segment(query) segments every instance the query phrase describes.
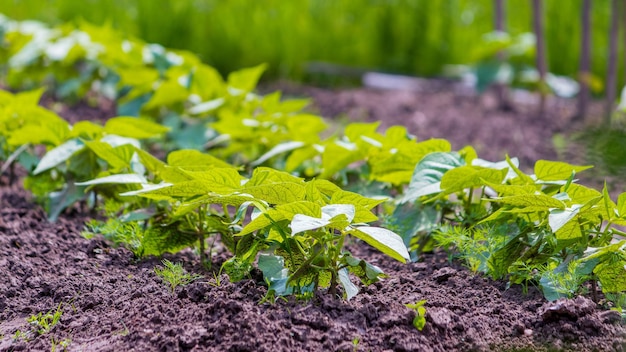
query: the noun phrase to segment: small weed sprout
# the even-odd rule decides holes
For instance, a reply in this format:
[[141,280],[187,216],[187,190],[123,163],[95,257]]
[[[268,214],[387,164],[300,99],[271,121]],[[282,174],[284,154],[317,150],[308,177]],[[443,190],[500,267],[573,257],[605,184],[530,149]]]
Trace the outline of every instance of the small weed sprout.
[[186,285],[190,283],[203,277],[202,275],[188,274],[183,268],[181,263],[173,263],[166,259],[162,261],[164,268],[155,268],[154,270],[156,275],[160,277],[163,281],[165,283],[169,284],[170,290],[174,295],[176,287]]
[[22,340],[22,341],[27,342],[30,340],[30,332],[24,332],[20,330],[18,330],[13,334],[12,339],[16,342]]
[[41,312],[36,315],[32,315],[27,321],[30,325],[34,327],[39,335],[42,335],[48,332],[59,322],[61,317],[63,313],[62,309],[62,304],[60,304],[55,311],[51,310],[46,313],[45,314]]
[[415,311],[416,315],[413,320],[413,325],[417,330],[421,331],[425,327],[426,321],[426,309],[424,306],[427,301],[425,300],[421,300],[412,304],[406,304],[405,306]]
[[53,337],[51,339],[51,352],[56,352],[58,347],[60,351],[67,351],[68,348],[72,341],[68,338],[59,341]]
[[356,335],[352,340],[353,350],[353,352],[357,352],[358,351],[358,347],[360,342],[360,336]]

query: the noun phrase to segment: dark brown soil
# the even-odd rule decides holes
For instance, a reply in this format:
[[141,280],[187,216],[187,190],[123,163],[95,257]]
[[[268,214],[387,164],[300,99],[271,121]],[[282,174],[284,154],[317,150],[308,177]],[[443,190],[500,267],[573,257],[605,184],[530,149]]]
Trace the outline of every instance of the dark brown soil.
[[[80,235],[86,216],[75,211],[65,214],[55,223],[48,223],[44,213],[18,185],[0,187],[0,351],[49,351],[65,339],[70,351],[550,351],[626,351],[626,329],[618,313],[604,310],[590,299],[582,297],[550,303],[532,286],[525,295],[519,286],[506,289],[506,283],[476,276],[440,252],[425,256],[420,263],[401,264],[375,252],[362,243],[349,244],[353,253],[381,267],[390,277],[384,281],[361,289],[361,293],[347,303],[321,292],[308,302],[278,299],[275,304],[259,304],[266,292],[265,286],[251,279],[235,283],[202,271],[197,255],[189,250],[165,258],[183,263],[188,272],[205,273],[204,278],[171,293],[153,271],[161,262],[156,258],[136,262],[128,250],[112,247],[101,239],[86,240]],[[318,102],[318,109],[328,117],[340,111],[360,115],[363,120],[381,119],[385,125],[402,122],[421,138],[442,137],[452,140],[455,148],[492,136],[481,142],[489,147],[479,153],[487,159],[500,160],[505,150],[529,160],[552,157],[545,138],[551,138],[545,126],[521,127],[525,122],[521,111],[503,114],[487,108],[475,98],[465,97],[459,104],[445,99],[453,92],[396,93],[361,90],[334,92],[305,88]],[[55,310],[60,306],[63,312],[61,319],[48,333],[38,336],[25,320],[33,314]],[[411,325],[415,313],[403,305],[426,299],[426,327],[420,332]],[[216,268],[228,255],[219,251],[212,257]],[[27,340],[13,338],[18,330],[30,334]],[[499,123],[488,127],[487,118]]]

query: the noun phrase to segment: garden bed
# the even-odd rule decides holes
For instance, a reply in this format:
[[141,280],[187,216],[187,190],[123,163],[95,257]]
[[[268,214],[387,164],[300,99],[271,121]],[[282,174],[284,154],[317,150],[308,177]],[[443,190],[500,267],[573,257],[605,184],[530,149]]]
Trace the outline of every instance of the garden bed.
[[[333,297],[322,291],[306,302],[292,298],[259,305],[266,293],[260,273],[234,284],[216,272],[228,255],[219,244],[212,258],[214,271],[204,271],[196,255],[190,249],[165,258],[182,263],[188,272],[204,274],[204,278],[171,292],[153,270],[162,263],[158,258],[135,261],[131,252],[121,248],[113,248],[101,238],[85,239],[79,234],[89,214],[76,207],[69,209],[54,223],[47,222],[45,213],[19,185],[0,187],[0,272],[6,273],[0,285],[0,350],[60,350],[109,351],[186,351],[190,350],[243,351],[321,350],[330,351],[380,351],[523,350],[624,351],[626,342],[626,331],[617,312],[605,310],[588,296],[548,303],[534,286],[525,294],[521,286],[506,287],[506,282],[490,280],[472,273],[440,251],[424,255],[418,263],[402,264],[371,249],[365,243],[353,242],[347,245],[354,255],[382,268],[389,277],[382,282],[363,287],[360,294],[348,301]],[[307,87],[280,85],[290,95],[309,95],[315,99],[315,106],[324,116],[333,117],[345,113],[351,120],[381,121],[383,127],[397,124],[404,125],[421,139],[441,137],[451,140],[455,149],[467,144],[475,145],[483,159],[500,160],[506,152],[519,156],[524,169],[540,158],[555,159],[551,135],[569,130],[572,104],[568,102],[552,105],[544,122],[538,123],[531,105],[520,105],[516,111],[503,113],[497,110],[489,97],[461,96],[448,86],[426,89],[421,92],[398,92],[363,90],[330,91]],[[39,337],[25,319],[40,312],[56,311],[59,307],[62,312],[59,322]],[[411,324],[416,313],[404,305],[426,299],[426,325],[420,332]],[[61,114],[72,120],[88,115],[93,119],[104,119],[112,114],[110,109],[100,115],[83,106],[79,113],[61,108]]]

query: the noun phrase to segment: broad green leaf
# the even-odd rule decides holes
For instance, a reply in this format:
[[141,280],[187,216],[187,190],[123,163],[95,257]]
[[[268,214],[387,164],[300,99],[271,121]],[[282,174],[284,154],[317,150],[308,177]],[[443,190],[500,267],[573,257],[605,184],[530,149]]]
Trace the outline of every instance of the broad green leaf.
[[460,166],[446,172],[442,177],[440,186],[443,192],[447,194],[458,192],[469,188],[485,186],[488,183],[493,183],[497,184],[503,181],[507,173],[507,169],[496,170],[474,166]]
[[146,179],[142,176],[137,174],[118,174],[102,177],[88,181],[74,183],[78,186],[84,186],[104,184],[143,184],[147,183]]
[[297,214],[293,216],[290,225],[292,231],[291,234],[293,236],[299,233],[324,227],[331,223],[330,219],[326,219],[313,217],[301,214]]
[[133,117],[115,117],[107,121],[104,127],[105,132],[131,138],[143,139],[160,136],[167,132],[169,128],[145,119]]
[[620,217],[625,218],[626,216],[626,192],[622,193],[618,196],[617,211]]
[[27,144],[38,145],[36,144],[58,145],[63,142],[63,135],[59,136],[58,129],[51,129],[49,125],[41,125],[27,124],[21,128],[11,132],[7,141],[8,145],[17,146]]
[[193,180],[193,177],[189,175],[187,171],[184,170],[179,167],[173,167],[166,165],[160,170],[160,176],[163,181],[171,183],[176,183],[189,181]]
[[275,209],[268,209],[267,211],[262,213],[256,217],[251,220],[242,230],[238,235],[241,236],[246,235],[253,232],[270,226],[275,223],[283,220],[287,220],[287,216],[282,212]]
[[281,204],[276,206],[276,211],[277,211],[283,214],[285,219],[291,220],[295,214],[301,214],[313,217],[318,217],[318,218],[322,216],[322,207],[314,202],[306,201],[291,202],[293,203]]
[[113,169],[118,170],[130,167],[131,158],[135,152],[135,146],[128,144],[112,147],[110,144],[99,141],[89,141],[84,144],[100,158],[108,163]]
[[348,138],[350,142],[356,142],[360,140],[364,136],[371,138],[373,138],[379,142],[382,142],[382,136],[376,132],[381,122],[364,123],[358,122],[348,124],[345,128],[344,135]]
[[29,106],[30,105],[38,105],[42,95],[46,90],[44,86],[40,88],[36,89],[17,93],[13,96],[15,103],[21,104]]
[[185,201],[180,203],[174,207],[174,211],[170,214],[172,219],[176,219],[181,217],[188,213],[197,209],[201,206],[214,204],[238,207],[247,202],[252,202],[256,201],[250,196],[246,195],[226,195],[228,196],[202,195],[204,196],[195,197],[190,201]]
[[60,164],[66,161],[75,153],[85,147],[84,143],[77,139],[72,139],[59,146],[47,152],[41,160],[33,172],[34,176],[55,167]]
[[294,150],[290,153],[285,162],[285,166],[284,170],[288,172],[292,172],[302,165],[305,162],[313,159],[320,154],[317,149],[313,146],[305,146]]
[[228,168],[233,168],[235,167],[211,155],[203,153],[199,151],[190,149],[191,150],[180,150],[171,152],[167,158],[167,163],[171,166],[177,166],[187,170],[195,171],[208,170],[213,167]]
[[104,133],[104,128],[100,125],[94,123],[90,121],[80,121],[76,123],[71,127],[70,138],[80,138],[88,140],[94,140],[99,138]]
[[270,168],[264,167],[257,167],[253,172],[253,174],[249,181],[246,184],[246,186],[253,186],[266,185],[276,183],[284,183],[303,184],[303,179],[292,175],[288,173]]
[[347,269],[344,268],[338,271],[338,279],[344,289],[344,293],[346,300],[349,300],[358,294],[359,290],[355,284],[351,282]]
[[292,288],[287,285],[289,275],[289,271],[285,266],[284,257],[270,254],[260,254],[257,263],[258,268],[263,272],[263,275],[268,285],[268,291],[272,291],[279,296],[287,295],[292,293]]
[[123,193],[120,195],[125,196],[138,195],[145,198],[160,200],[168,200],[172,198],[189,198],[208,194],[211,190],[209,186],[204,182],[196,180],[172,184],[165,184],[157,185],[143,189],[143,190]]
[[313,182],[307,182],[305,185],[305,198],[307,201],[312,202],[320,206],[324,205],[328,203],[328,199],[327,196],[323,195],[317,187],[315,187],[315,183]]
[[626,292],[626,260],[622,257],[621,259],[613,258],[603,261],[596,265],[594,272],[597,276],[602,286],[602,293],[615,293]]
[[531,195],[538,191],[538,186],[528,184],[520,185],[497,184],[491,183],[487,183],[486,185],[491,188],[498,193],[498,195],[502,197],[511,196]]
[[64,185],[63,189],[60,191],[51,192],[48,196],[49,201],[48,208],[48,221],[55,222],[62,211],[71,205],[85,197],[84,187],[76,187],[76,185],[72,183],[69,183]]
[[[577,238],[581,236],[580,229],[576,230],[578,226],[578,222],[576,221],[576,217],[580,211],[581,205],[575,204],[571,208],[561,209],[554,209],[550,210],[548,219],[551,230],[556,234],[558,239]],[[558,231],[570,222],[575,224],[575,227],[569,226],[566,229],[566,231],[560,232]]]
[[140,148],[135,148],[135,151],[139,157],[140,160],[146,169],[148,171],[159,177],[161,172],[166,166],[163,162],[149,153]]
[[578,204],[585,204],[591,200],[603,197],[601,193],[595,190],[585,186],[573,183],[567,188],[567,193],[573,203]]
[[514,179],[517,175],[514,169],[509,166],[509,162],[513,164],[516,168],[519,167],[519,159],[515,158],[498,162],[490,162],[482,159],[474,158],[471,162],[471,166],[478,166],[486,168],[498,170],[507,169],[508,171],[506,175],[505,180]]
[[272,183],[263,185],[251,186],[245,185],[241,192],[250,194],[256,198],[263,200],[271,204],[284,204],[304,200],[305,192],[305,188],[303,184],[299,184],[288,182],[283,182],[281,183]]
[[355,145],[349,144],[340,145],[335,142],[332,142],[325,145],[322,155],[322,172],[319,177],[323,179],[327,179],[333,177],[338,172],[346,168],[354,162],[361,161],[367,155],[367,151],[359,148]]
[[267,68],[267,64],[261,64],[254,67],[247,68],[232,72],[228,75],[227,82],[228,86],[236,89],[245,93],[250,92],[254,90],[260,78],[263,73]]
[[[369,164],[371,168],[371,179],[383,182],[388,182],[397,185],[409,183],[413,174],[416,164],[428,154],[438,152],[449,152],[451,148],[450,142],[443,139],[431,139],[417,143],[413,141],[405,140],[395,146],[386,144],[385,147],[390,148],[386,151],[370,156]],[[385,143],[390,142],[385,139]],[[400,138],[398,136],[393,138]]]
[[359,227],[349,232],[351,235],[360,239],[387,255],[403,263],[410,259],[410,257],[406,247],[403,242],[402,238],[390,230],[376,227],[369,227],[365,226],[363,227]]
[[205,114],[213,111],[223,106],[225,102],[225,98],[218,98],[212,100],[200,103],[193,106],[187,110],[188,113],[194,115]]
[[333,193],[329,204],[346,204],[359,205],[369,210],[384,202],[386,199],[374,199],[365,197],[357,193],[346,191],[340,190]]
[[229,168],[215,168],[209,171],[190,171],[184,172],[198,182],[204,183],[202,187],[214,193],[225,195],[233,193],[240,190],[242,182],[244,179],[235,169]]
[[522,171],[519,169],[518,164],[514,161],[516,160],[515,158],[511,159],[507,154],[505,160],[506,160],[510,168],[514,171],[517,176],[514,183],[512,184],[521,185],[530,185],[535,184],[535,180],[530,176],[526,174]]
[[186,101],[190,93],[185,87],[181,86],[177,80],[168,80],[160,84],[150,99],[144,104],[143,109],[154,109]]
[[298,114],[296,115],[290,115],[285,122],[288,133],[292,139],[304,142],[307,144],[319,143],[320,139],[319,134],[325,131],[328,127],[322,118],[319,116],[308,114]]
[[331,197],[337,192],[342,190],[335,184],[327,180],[316,180],[318,179],[308,182],[313,184],[318,191],[322,194],[328,197]]
[[402,237],[405,244],[408,247],[412,239],[416,237],[420,232],[429,233],[440,226],[440,212],[433,207],[427,207],[419,208],[413,203],[404,203],[397,206],[394,210],[393,214],[388,221],[393,227],[396,232]]
[[341,215],[345,215],[349,225],[355,217],[356,210],[355,209],[355,205],[351,204],[331,204],[322,207],[321,210],[322,214],[322,218],[326,218],[331,219],[337,216]]
[[593,166],[577,166],[562,162],[552,161],[540,160],[536,162],[534,170],[536,176],[538,180],[547,181],[556,181],[567,180],[573,173],[577,173],[588,169]]
[[422,196],[441,192],[440,183],[443,175],[450,170],[465,164],[465,163],[458,153],[450,152],[437,152],[426,155],[416,166],[408,188],[405,192],[405,194],[399,203],[414,202]]
[[544,194],[529,194],[527,195],[520,195],[500,198],[490,200],[493,202],[497,202],[508,205],[518,207],[537,207],[546,210],[551,209],[549,208],[565,209],[565,205],[563,202],[551,197]]
[[371,209],[384,202],[384,199],[375,199],[364,197],[356,193],[340,190],[333,194],[330,201],[331,204],[350,204],[354,206],[356,212],[353,219],[353,222],[358,223],[367,223],[377,221],[378,217],[371,212]]
[[304,146],[305,144],[304,142],[296,141],[288,141],[290,142],[285,142],[277,145],[257,159],[249,164],[252,166],[256,166],[261,164],[273,157],[282,154],[298,149]]

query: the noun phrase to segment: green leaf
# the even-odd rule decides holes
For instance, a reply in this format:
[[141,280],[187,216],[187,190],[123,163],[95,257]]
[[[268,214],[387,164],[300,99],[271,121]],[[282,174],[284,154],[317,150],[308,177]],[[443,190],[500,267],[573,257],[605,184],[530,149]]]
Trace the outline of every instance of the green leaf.
[[133,117],[116,117],[108,120],[106,123],[104,128],[107,133],[138,139],[143,139],[160,136],[169,131],[169,128],[145,119]]
[[211,155],[203,153],[199,151],[189,149],[191,150],[180,150],[171,152],[167,158],[167,163],[171,166],[175,166],[180,167],[186,170],[195,171],[209,170],[214,167],[225,168],[233,168],[235,167]]
[[202,183],[202,188],[214,193],[225,195],[241,190],[241,184],[244,179],[238,172],[237,170],[230,168],[214,168],[209,171],[190,171],[185,173],[193,178],[192,179]]
[[165,184],[151,185],[144,185],[142,190],[126,192],[119,195],[123,196],[139,196],[150,199],[174,201],[171,198],[189,198],[202,195],[205,195],[211,191],[206,184],[200,181],[194,180],[195,181],[190,181],[173,184],[163,183]]
[[571,208],[561,209],[551,209],[548,217],[550,229],[556,234],[557,239],[561,239],[578,238],[582,236],[582,234],[577,221],[576,218],[582,206],[575,203]]
[[41,160],[33,172],[34,175],[37,175],[43,172],[55,167],[60,164],[66,161],[75,153],[85,147],[84,143],[77,139],[72,139],[59,146],[47,152]]
[[333,177],[336,173],[350,165],[351,163],[362,160],[367,155],[367,151],[359,148],[355,145],[349,144],[338,145],[336,142],[332,142],[325,145],[322,155],[322,172],[319,177],[325,179]]
[[271,184],[276,183],[285,183],[304,184],[303,179],[292,175],[286,172],[276,170],[271,168],[265,167],[257,167],[253,172],[253,174],[249,181],[246,184],[246,186],[255,186]]
[[473,166],[460,166],[446,172],[441,179],[441,189],[447,194],[458,192],[469,188],[485,186],[488,183],[493,183],[497,184],[502,182],[507,174],[508,170],[504,169],[498,170]]
[[252,186],[245,185],[241,192],[250,194],[256,198],[263,200],[271,204],[284,204],[299,201],[304,199],[305,191],[304,185],[287,182],[281,183],[273,183],[264,185]]
[[414,202],[422,196],[441,192],[440,184],[443,175],[450,170],[465,164],[465,162],[458,153],[452,152],[437,152],[426,155],[416,166],[408,188],[405,192],[405,194],[399,203]]
[[246,235],[255,231],[263,229],[272,225],[277,222],[287,219],[286,215],[278,210],[272,209],[268,209],[267,211],[260,214],[252,219],[241,231],[238,235],[241,236]]
[[264,154],[256,160],[249,164],[252,166],[256,166],[261,164],[273,157],[278,155],[292,151],[300,148],[306,145],[305,143],[298,141],[290,141],[288,142],[280,143]]
[[623,193],[622,193],[618,196],[617,211],[620,217],[624,218],[625,216],[626,218],[626,192],[625,192]]
[[520,170],[517,164],[514,159],[511,159],[507,154],[505,160],[506,160],[509,166],[515,173],[518,177],[516,180],[517,180],[516,185],[534,185],[535,183],[534,179]]
[[349,300],[358,294],[359,290],[355,284],[351,282],[348,271],[348,270],[344,268],[338,271],[338,279],[344,289],[344,295],[347,301]]
[[135,148],[135,151],[139,157],[141,162],[148,171],[154,174],[158,177],[163,169],[167,166],[160,160],[149,153],[140,148]]
[[285,162],[285,166],[284,170],[288,172],[292,172],[302,165],[305,162],[313,159],[321,153],[317,150],[314,146],[310,145],[308,146],[304,146],[298,149],[293,150],[293,152],[289,154]]
[[313,184],[318,191],[322,194],[328,197],[332,197],[336,192],[341,191],[341,188],[340,188],[335,184],[327,180],[316,180],[318,179],[308,182]]
[[177,80],[168,80],[160,84],[150,99],[144,104],[143,109],[154,109],[186,101],[190,94],[187,89],[179,84]]
[[115,175],[111,175],[84,182],[76,182],[75,184],[78,186],[84,186],[104,184],[144,184],[148,182],[143,176],[136,174],[117,174]]
[[291,220],[295,214],[301,214],[318,218],[322,216],[322,208],[317,204],[313,202],[307,201],[299,201],[291,203],[277,205],[275,209],[279,212],[283,214],[285,219]]
[[260,78],[263,73],[267,68],[267,64],[261,64],[254,67],[243,69],[236,71],[232,72],[228,75],[227,82],[228,86],[236,89],[246,93],[252,91],[256,86]]
[[84,187],[77,187],[72,183],[64,184],[64,188],[60,191],[52,192],[49,194],[48,215],[48,221],[55,222],[62,211],[79,200],[83,199],[85,195],[84,191]]
[[285,267],[284,257],[270,254],[260,254],[257,263],[258,268],[262,271],[265,279],[268,284],[268,291],[272,291],[277,295],[281,296],[290,294],[292,290],[287,284],[289,272]]
[[318,218],[305,215],[301,214],[295,214],[292,219],[290,225],[292,231],[291,234],[293,236],[299,233],[324,227],[331,223],[330,219]]
[[578,204],[584,204],[592,200],[601,198],[604,196],[600,192],[585,186],[573,183],[567,188],[567,193],[573,203]]
[[525,195],[521,195],[505,197],[498,199],[493,199],[490,201],[500,203],[516,207],[535,207],[547,210],[551,208],[565,209],[565,205],[563,202],[551,197],[544,194],[529,194]]
[[486,185],[491,188],[498,193],[499,196],[503,197],[510,196],[514,196],[531,195],[538,191],[538,186],[534,185],[527,184],[521,185],[497,184],[491,183],[487,183]]
[[365,197],[357,193],[346,191],[340,190],[333,193],[330,202],[332,204],[350,204],[362,206],[368,210],[372,209],[386,200],[384,199],[374,199]]
[[135,146],[129,144],[125,144],[114,147],[107,143],[99,141],[89,141],[84,144],[100,158],[106,162],[115,170],[120,170],[130,167],[131,159],[135,152]]
[[621,260],[606,260],[601,262],[595,267],[594,272],[597,276],[602,286],[602,293],[617,293],[626,291],[626,259],[622,258]]
[[329,204],[350,204],[354,206],[356,212],[353,221],[356,223],[367,223],[378,220],[378,217],[369,210],[372,209],[386,200],[384,199],[375,199],[364,197],[359,194],[346,191],[340,190],[333,193]]
[[376,227],[370,227],[362,226],[364,227],[359,227],[349,232],[351,235],[360,239],[387,255],[403,263],[410,259],[410,257],[406,247],[403,242],[402,238],[390,230]]
[[593,166],[577,166],[562,162],[552,161],[540,160],[536,162],[534,170],[536,176],[538,180],[547,181],[558,181],[567,180],[573,173],[577,173],[588,169]]

